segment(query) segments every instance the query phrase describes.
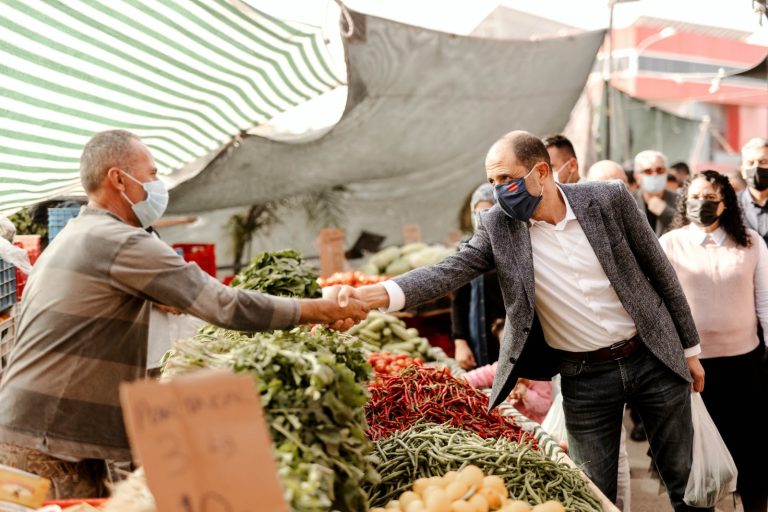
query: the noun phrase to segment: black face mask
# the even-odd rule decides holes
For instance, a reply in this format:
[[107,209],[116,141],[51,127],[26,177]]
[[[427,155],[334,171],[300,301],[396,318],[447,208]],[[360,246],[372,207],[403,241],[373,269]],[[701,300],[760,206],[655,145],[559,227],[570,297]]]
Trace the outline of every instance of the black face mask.
[[746,184],[751,188],[761,191],[768,189],[768,168],[755,166],[744,170]]
[[717,211],[720,201],[703,200],[687,199],[686,204],[688,218],[695,224],[706,227],[715,223],[719,218]]

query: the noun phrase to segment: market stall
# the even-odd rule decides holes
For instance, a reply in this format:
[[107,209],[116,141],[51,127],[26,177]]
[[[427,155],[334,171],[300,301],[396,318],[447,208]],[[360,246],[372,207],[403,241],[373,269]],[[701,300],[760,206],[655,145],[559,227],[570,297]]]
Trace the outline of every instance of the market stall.
[[[385,507],[389,511],[446,510],[559,511],[614,511],[613,507],[538,425],[523,417],[509,402],[488,413],[488,396],[459,378],[464,373],[457,363],[395,316],[373,311],[368,318],[346,333],[333,332],[319,326],[261,333],[243,333],[206,326],[194,338],[178,342],[165,359],[163,379],[169,382],[204,370],[223,369],[253,377],[263,408],[284,500],[296,511],[356,511]],[[295,250],[260,254],[233,281],[232,285],[288,296],[316,296],[321,292],[316,274]],[[152,493],[141,470],[116,487],[111,500],[80,505],[84,511],[95,505],[108,512],[139,512],[156,510]],[[372,279],[359,273],[354,278],[363,283]],[[324,285],[342,278],[320,280]]]

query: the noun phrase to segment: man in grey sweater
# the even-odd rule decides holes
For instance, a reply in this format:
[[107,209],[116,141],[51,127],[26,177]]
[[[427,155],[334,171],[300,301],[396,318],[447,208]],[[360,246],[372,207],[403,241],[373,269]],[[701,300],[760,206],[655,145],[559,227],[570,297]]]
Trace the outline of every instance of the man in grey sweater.
[[148,148],[133,134],[119,129],[96,134],[85,146],[81,159],[81,180],[90,201],[78,217],[70,221],[39,258],[27,284],[18,322],[17,339],[0,384],[0,462],[50,478],[53,482],[52,497],[96,497],[103,493],[105,461],[130,462],[130,451],[123,423],[118,391],[120,383],[143,378],[146,372],[148,322],[152,302],[169,305],[225,328],[249,331],[286,328],[298,323],[321,323],[344,329],[365,317],[368,307],[356,300],[341,308],[332,300],[280,298],[225,286],[192,263],[187,263],[169,246],[145,230],[163,214],[168,198]]
[[560,372],[570,453],[608,498],[615,501],[619,443],[624,406],[628,401],[640,412],[647,429],[653,457],[676,511],[691,509],[683,500],[692,460],[691,387],[700,392],[704,385],[704,373],[697,356],[700,351],[698,336],[682,289],[648,222],[622,183],[555,184],[549,157],[542,141],[527,132],[510,132],[493,145],[486,159],[486,177],[495,187],[498,205],[481,214],[474,237],[457,253],[430,267],[417,269],[385,283],[356,289],[344,287],[337,298],[342,305],[352,296],[363,300],[370,306],[395,310],[420,304],[443,294],[496,267],[506,309],[506,326],[490,403],[493,408],[507,397],[519,377],[545,380]]

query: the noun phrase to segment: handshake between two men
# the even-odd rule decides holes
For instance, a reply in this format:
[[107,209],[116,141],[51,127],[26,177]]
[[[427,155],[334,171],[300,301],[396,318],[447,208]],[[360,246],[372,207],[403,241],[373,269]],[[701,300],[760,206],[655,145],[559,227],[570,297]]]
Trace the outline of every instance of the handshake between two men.
[[344,331],[366,318],[367,314],[371,309],[389,306],[389,297],[385,288],[380,285],[370,285],[358,288],[354,288],[346,285],[337,285],[323,288],[323,299],[299,299],[301,311],[299,323],[318,323],[325,324],[335,330]]

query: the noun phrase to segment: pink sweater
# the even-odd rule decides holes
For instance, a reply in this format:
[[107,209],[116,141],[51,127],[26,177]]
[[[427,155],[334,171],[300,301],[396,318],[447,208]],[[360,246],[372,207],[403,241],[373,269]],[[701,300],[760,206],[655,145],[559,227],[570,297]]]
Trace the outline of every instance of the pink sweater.
[[[540,423],[546,415],[553,401],[551,381],[534,381],[529,381],[528,389],[522,399],[513,403],[514,407],[522,414],[535,422]],[[468,372],[460,377],[465,379],[472,387],[492,387],[498,363],[494,363],[491,365],[487,365]]]
[[747,249],[738,245],[727,235],[721,245],[713,244],[702,245],[703,234],[694,227],[688,226],[668,232],[659,240],[676,272],[691,309],[694,321],[701,339],[701,358],[708,358],[741,355],[753,350],[759,342],[757,336],[757,317],[755,299],[755,275],[758,259],[758,244],[764,243],[755,232],[749,231],[753,245]]

